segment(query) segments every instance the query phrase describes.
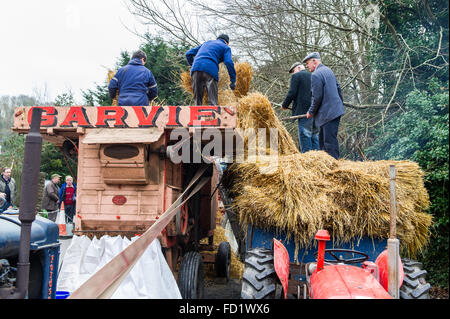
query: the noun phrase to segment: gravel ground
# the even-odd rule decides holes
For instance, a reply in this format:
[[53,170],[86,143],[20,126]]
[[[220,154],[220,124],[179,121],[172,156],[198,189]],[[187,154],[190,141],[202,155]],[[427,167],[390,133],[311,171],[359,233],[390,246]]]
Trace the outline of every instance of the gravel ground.
[[241,285],[241,281],[237,279],[231,279],[227,282],[222,278],[205,278],[205,292],[204,299],[240,299]]

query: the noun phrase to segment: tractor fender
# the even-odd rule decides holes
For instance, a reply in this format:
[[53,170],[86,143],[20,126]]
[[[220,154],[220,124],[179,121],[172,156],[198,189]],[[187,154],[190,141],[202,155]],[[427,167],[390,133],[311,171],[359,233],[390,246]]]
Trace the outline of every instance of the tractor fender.
[[284,298],[287,299],[287,294],[289,274],[289,255],[286,248],[281,242],[274,238],[273,240],[274,260],[274,265],[275,271],[282,285],[284,294]]
[[[378,267],[379,271],[379,281],[386,291],[388,291],[388,253],[387,249],[380,253],[375,262],[375,263]],[[401,287],[403,282],[404,276],[404,272],[402,263],[400,257],[399,258],[399,288]]]

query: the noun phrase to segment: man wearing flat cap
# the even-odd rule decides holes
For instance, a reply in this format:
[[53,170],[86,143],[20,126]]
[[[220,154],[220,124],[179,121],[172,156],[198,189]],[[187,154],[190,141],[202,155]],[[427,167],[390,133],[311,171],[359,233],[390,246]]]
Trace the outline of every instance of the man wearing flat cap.
[[57,213],[58,213],[59,191],[60,189],[58,185],[61,176],[57,174],[51,174],[51,181],[47,183],[44,189],[41,206],[41,208],[46,210],[48,213],[48,218],[54,222],[56,221]]
[[218,92],[219,70],[219,65],[222,61],[227,68],[230,79],[230,88],[234,91],[236,84],[236,73],[229,45],[229,36],[225,34],[221,34],[216,40],[207,41],[195,48],[190,49],[185,55],[188,63],[191,67],[192,87],[194,95],[194,99],[195,105],[203,105],[203,100],[204,90],[206,89],[209,101],[209,105],[218,105]]
[[[311,75],[300,62],[296,62],[290,67],[289,71],[291,78],[289,90],[282,104],[282,109],[288,109],[288,107],[293,101],[292,116],[301,115],[306,114],[311,104]],[[302,153],[312,150],[319,150],[319,131],[314,122],[314,118],[300,118],[298,121],[298,134],[300,149]]]
[[325,151],[335,159],[339,159],[339,146],[337,137],[341,116],[345,113],[341,88],[332,70],[328,67],[322,64],[319,53],[314,52],[304,57],[303,62],[312,74],[311,79],[311,105],[307,113],[307,118],[314,118],[317,125],[320,129],[319,134],[319,141],[320,149]]

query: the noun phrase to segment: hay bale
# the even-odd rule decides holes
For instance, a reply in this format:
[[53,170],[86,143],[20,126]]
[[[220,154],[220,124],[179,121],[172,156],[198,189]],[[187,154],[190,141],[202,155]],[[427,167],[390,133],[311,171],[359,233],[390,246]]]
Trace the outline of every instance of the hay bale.
[[190,74],[190,70],[188,70],[180,73],[180,86],[185,92],[190,94],[193,95],[192,83],[192,79]]
[[234,175],[232,190],[234,197],[233,207],[239,214],[240,223],[246,228],[250,223],[264,229],[274,229],[286,232],[288,240],[293,238],[298,247],[306,247],[310,240],[319,229],[328,229],[336,244],[346,242],[366,236],[374,238],[389,238],[390,200],[388,168],[391,163],[397,166],[397,200],[398,204],[397,233],[404,251],[412,256],[423,249],[429,239],[429,229],[432,217],[425,212],[429,204],[428,195],[423,185],[423,173],[416,163],[406,161],[358,162],[336,160],[323,151],[312,151],[304,154],[300,153],[280,156],[259,157],[256,161],[250,157],[246,163],[236,163],[230,166],[228,174]]
[[[252,71],[249,64],[236,64],[237,78],[237,86],[234,92],[236,99],[232,98],[227,86],[229,81],[225,68],[221,67],[221,77],[223,81],[219,85],[219,105],[235,103],[237,111],[237,127],[244,130],[263,128],[267,130],[265,155],[249,156],[248,147],[250,143],[248,136],[244,138],[246,161],[242,163],[233,163],[226,171],[222,182],[228,188],[233,199],[233,208],[238,214],[241,226],[246,229],[249,224],[268,230],[286,233],[289,240],[294,240],[297,248],[306,247],[319,229],[328,229],[336,245],[365,236],[376,238],[388,238],[390,217],[389,164],[395,164],[397,171],[396,185],[398,209],[397,232],[403,251],[410,256],[414,256],[425,247],[429,239],[432,216],[426,213],[429,203],[428,195],[423,182],[424,173],[416,163],[408,161],[376,161],[356,162],[345,160],[336,160],[323,151],[311,151],[307,153],[300,153],[291,136],[277,117],[269,100],[262,94],[257,92],[249,93]],[[278,154],[273,155],[273,146],[269,142],[269,128],[276,128],[278,132]],[[183,88],[192,94],[189,72],[181,76]],[[229,100],[220,99],[225,90]]]
[[[116,73],[116,71],[114,70],[108,70],[107,77],[107,83],[109,84],[111,80],[114,76]],[[118,106],[118,100],[119,92],[118,90],[115,97],[112,101],[112,106]]]
[[[237,127],[243,129],[257,129],[262,128],[266,129],[266,145],[269,145],[270,137],[270,129],[273,128],[277,129],[278,133],[278,153],[281,155],[286,155],[298,153],[298,150],[292,138],[280,121],[276,115],[270,102],[264,95],[258,92],[254,92],[247,95],[239,100],[237,108]],[[246,146],[248,145],[248,140],[247,138],[243,140]]]
[[[429,205],[429,197],[423,182],[424,174],[417,163],[409,161],[376,161],[356,162],[341,160],[337,169],[330,172],[329,177],[335,185],[329,196],[333,198],[334,205],[341,211],[352,215],[353,234],[360,236],[366,235],[376,237],[388,238],[389,234],[390,211],[389,166],[394,164],[396,168],[396,191],[398,207],[397,212],[397,234],[401,241],[404,248],[411,256],[422,250],[429,240],[429,228],[432,222],[432,216],[425,213]],[[345,229],[340,229],[341,237],[345,237],[343,233]],[[356,229],[356,225],[364,226]]]
[[253,70],[250,64],[247,62],[239,63],[239,62],[235,64],[236,76],[236,87],[234,93],[235,94],[238,99],[247,95],[250,89],[250,87],[253,75]]
[[[218,103],[222,106],[228,106],[233,105],[237,102],[239,98],[244,96],[248,93],[252,79],[253,71],[249,63],[238,63],[235,64],[236,76],[236,88],[233,92],[229,87],[230,80],[227,69],[224,64],[219,65],[218,97]],[[189,69],[180,73],[180,82],[179,84],[182,89],[193,97],[192,80]],[[208,104],[208,96],[205,88],[203,102],[204,106]]]

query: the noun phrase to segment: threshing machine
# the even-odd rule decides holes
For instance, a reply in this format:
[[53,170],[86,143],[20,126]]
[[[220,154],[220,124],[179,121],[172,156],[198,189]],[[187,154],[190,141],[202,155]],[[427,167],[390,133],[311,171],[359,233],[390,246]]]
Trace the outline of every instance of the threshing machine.
[[[214,250],[213,239],[216,222],[217,200],[217,174],[208,152],[202,149],[212,141],[220,149],[223,145],[223,135],[228,130],[232,131],[236,124],[235,112],[231,108],[216,106],[78,106],[64,107],[46,106],[42,107],[16,107],[15,111],[13,132],[27,133],[30,127],[32,110],[36,108],[43,109],[40,129],[43,139],[60,147],[64,154],[76,158],[78,162],[76,181],[78,186],[77,193],[74,234],[91,236],[116,235],[131,237],[144,232],[157,221],[176,201],[181,202],[186,187],[201,183],[193,178],[200,170],[202,179],[207,178],[207,182],[180,207],[158,236],[167,262],[178,281],[181,294],[184,298],[201,298],[203,294],[203,262],[214,262],[219,274],[227,277],[229,270],[229,247],[225,243],[216,255],[201,253]],[[181,260],[180,271],[175,274],[176,266]],[[212,134],[203,134],[209,129],[213,129]],[[208,237],[208,244],[199,243]]]

